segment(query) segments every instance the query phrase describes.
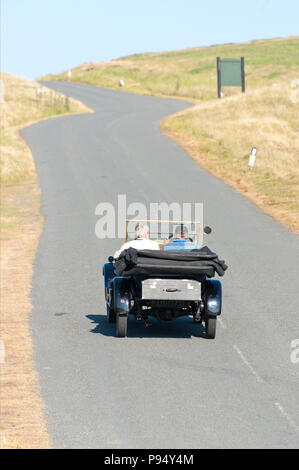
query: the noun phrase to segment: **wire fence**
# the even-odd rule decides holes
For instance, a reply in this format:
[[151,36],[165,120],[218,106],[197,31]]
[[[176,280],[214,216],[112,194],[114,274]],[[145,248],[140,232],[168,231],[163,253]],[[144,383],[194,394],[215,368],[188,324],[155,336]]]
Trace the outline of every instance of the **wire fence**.
[[65,110],[70,112],[71,104],[69,96],[62,95],[60,92],[39,87],[36,91],[35,101],[37,102],[40,107],[48,108]]

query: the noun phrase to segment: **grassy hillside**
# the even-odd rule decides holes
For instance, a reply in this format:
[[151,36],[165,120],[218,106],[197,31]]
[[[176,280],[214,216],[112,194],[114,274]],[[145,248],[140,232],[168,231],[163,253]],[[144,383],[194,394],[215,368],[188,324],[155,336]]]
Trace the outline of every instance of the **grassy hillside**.
[[[126,91],[150,95],[165,96],[174,96],[192,101],[196,106],[162,122],[162,129],[188,150],[191,156],[207,169],[227,182],[244,194],[270,215],[274,216],[290,228],[299,233],[299,85],[299,37],[295,37],[190,49],[163,53],[139,54],[110,62],[85,64],[73,70],[72,80],[89,84],[120,89]],[[245,57],[247,91],[245,95],[241,93],[239,88],[223,88],[224,98],[217,100],[216,56],[227,57]],[[248,167],[249,154],[254,145],[258,150],[256,165],[253,170]],[[67,72],[63,74],[45,77],[46,79],[63,80],[67,79]],[[124,79],[125,86],[120,88],[119,79]]]
[[[4,85],[4,103],[0,104],[1,115],[0,128],[1,168],[0,179],[1,183],[21,181],[31,176],[34,172],[34,165],[32,157],[28,148],[20,137],[19,133],[19,129],[39,120],[61,115],[87,111],[87,107],[76,101],[71,99],[67,100],[64,96],[56,92],[55,93],[44,87],[40,87],[37,83],[5,73],[1,73],[0,78]],[[41,88],[41,93],[37,92]]]
[[[287,39],[278,39],[252,42],[248,43],[196,48],[171,52],[138,54],[109,62],[91,63],[85,64],[72,70],[72,80],[106,87],[119,88],[119,80],[123,79],[125,83],[124,91],[153,95],[175,96],[198,100],[217,98],[216,86],[217,82],[216,71],[216,57],[245,57],[246,63],[247,86],[251,89],[263,85],[270,85],[279,79],[287,76],[293,72],[298,74],[299,60],[299,36]],[[48,75],[43,79],[60,80],[67,80],[67,71],[59,75]]]

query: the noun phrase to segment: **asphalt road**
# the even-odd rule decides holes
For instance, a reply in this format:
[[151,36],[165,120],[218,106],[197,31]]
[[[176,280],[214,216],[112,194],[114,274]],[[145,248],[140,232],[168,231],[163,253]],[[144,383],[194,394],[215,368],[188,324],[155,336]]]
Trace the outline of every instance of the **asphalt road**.
[[[299,365],[291,361],[292,341],[299,338],[298,316],[299,292],[298,285],[299,239],[226,185],[203,170],[178,145],[159,133],[158,124],[161,119],[188,106],[181,101],[144,97],[72,83],[47,83],[50,88],[57,89],[84,102],[95,110],[94,114],[63,117],[41,122],[22,132],[35,157],[41,188],[41,209],[45,222],[35,262],[32,297],[34,308],[31,319],[34,338],[35,357],[51,437],[55,448],[274,448],[299,447]],[[106,323],[101,266],[120,244],[120,240],[99,240],[95,235],[95,208],[99,202],[116,202],[118,194],[126,194],[128,202],[204,202],[205,221],[215,229],[207,242],[231,267],[223,280],[224,306],[215,341],[205,340],[203,328],[185,318],[169,324],[155,322],[150,329],[130,319],[127,339],[116,339],[113,326]]]

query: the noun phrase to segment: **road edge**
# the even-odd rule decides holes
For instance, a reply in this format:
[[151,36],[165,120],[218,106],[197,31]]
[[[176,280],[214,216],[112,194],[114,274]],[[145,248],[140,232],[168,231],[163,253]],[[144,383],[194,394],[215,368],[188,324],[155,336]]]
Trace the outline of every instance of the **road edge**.
[[[40,186],[34,157],[29,147],[20,134],[22,130],[41,121],[61,117],[72,116],[79,113],[67,113],[51,116],[28,123],[17,128],[17,137],[22,143],[24,150],[31,161],[33,170],[31,175],[24,181],[5,183],[1,186],[1,202],[12,214],[13,228],[1,235],[1,307],[0,338],[1,342],[0,369],[0,414],[1,418],[0,437],[0,449],[48,449],[52,447],[51,439],[47,427],[45,407],[42,399],[39,378],[34,359],[34,345],[30,318],[33,308],[31,297],[32,282],[34,271],[34,264],[40,237],[42,233],[44,219],[40,212]],[[86,113],[93,112],[87,105],[81,102]]]

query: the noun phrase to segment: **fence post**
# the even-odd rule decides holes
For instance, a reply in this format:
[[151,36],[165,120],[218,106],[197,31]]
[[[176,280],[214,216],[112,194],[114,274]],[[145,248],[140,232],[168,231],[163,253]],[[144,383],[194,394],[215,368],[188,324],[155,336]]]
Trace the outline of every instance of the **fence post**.
[[221,67],[221,61],[220,57],[217,57],[217,74],[218,92],[218,98],[221,99]]
[[242,79],[242,92],[245,93],[245,58],[243,57],[241,57],[241,63]]

